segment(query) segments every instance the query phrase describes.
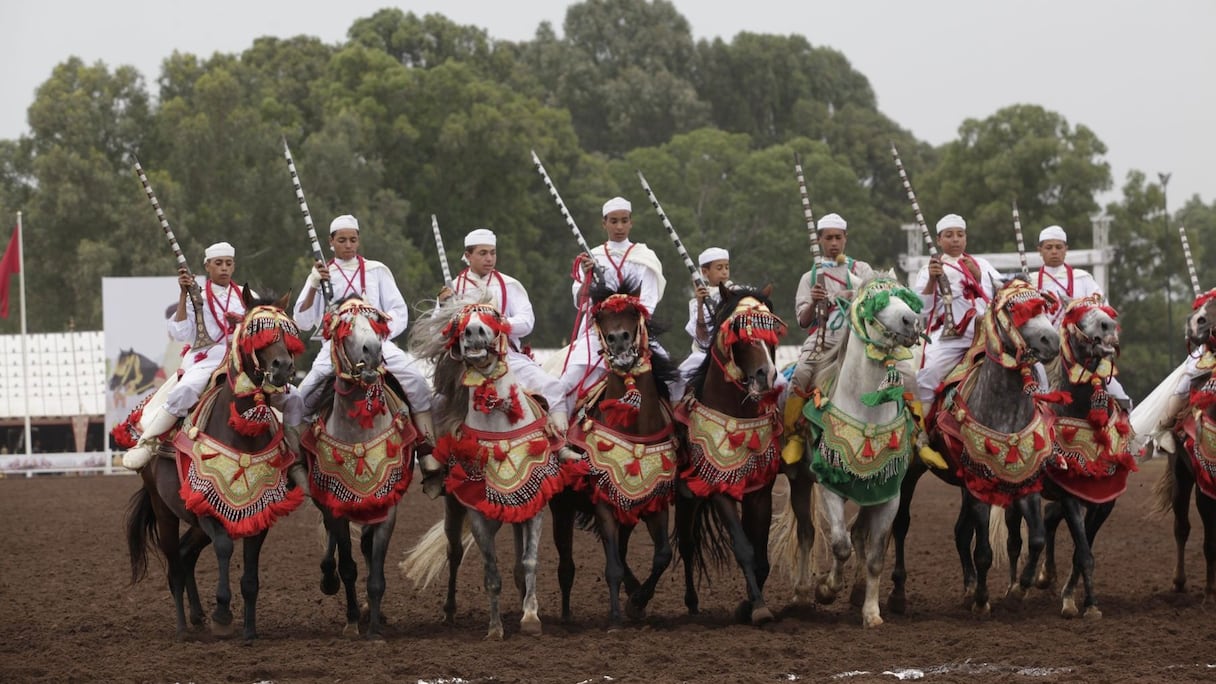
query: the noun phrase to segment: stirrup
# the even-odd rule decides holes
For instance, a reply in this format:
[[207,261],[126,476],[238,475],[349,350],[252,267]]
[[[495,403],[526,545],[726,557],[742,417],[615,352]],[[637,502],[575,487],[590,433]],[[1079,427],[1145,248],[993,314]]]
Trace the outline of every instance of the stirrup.
[[781,455],[782,461],[788,465],[792,465],[798,463],[803,459],[805,451],[805,438],[801,435],[793,435],[788,438],[786,445],[782,448]]

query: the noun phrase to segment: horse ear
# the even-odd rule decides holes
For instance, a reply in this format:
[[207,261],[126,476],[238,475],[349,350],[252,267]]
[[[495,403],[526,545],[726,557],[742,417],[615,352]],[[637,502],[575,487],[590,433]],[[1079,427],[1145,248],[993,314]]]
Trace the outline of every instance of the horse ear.
[[289,289],[284,295],[274,302],[274,306],[284,311],[287,311],[291,300],[291,292]]
[[247,310],[252,307],[253,299],[248,283],[245,283],[241,289],[241,298],[244,305]]
[[726,301],[731,295],[731,291],[725,282],[723,282],[718,285],[719,293],[721,301]]
[[761,289],[761,293],[765,299],[771,299],[771,295],[773,290],[773,283],[768,283]]

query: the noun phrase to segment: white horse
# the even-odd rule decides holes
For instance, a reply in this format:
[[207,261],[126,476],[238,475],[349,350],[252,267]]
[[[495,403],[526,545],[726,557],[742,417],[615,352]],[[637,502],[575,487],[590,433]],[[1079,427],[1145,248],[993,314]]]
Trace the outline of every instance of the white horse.
[[556,453],[562,442],[547,423],[547,412],[521,388],[507,364],[508,323],[488,301],[472,304],[452,300],[416,324],[410,338],[410,350],[419,358],[435,362],[434,386],[442,401],[437,413],[435,458],[447,466],[445,518],[407,556],[400,569],[409,576],[433,576],[446,560],[438,550],[444,538],[435,533],[441,525],[446,534],[450,584],[444,611],[449,621],[455,617],[455,578],[464,552],[460,531],[467,524],[483,556],[490,615],[487,639],[504,638],[499,602],[502,581],[497,565],[495,535],[503,523],[513,523],[516,555],[515,581],[522,597],[521,630],[526,634],[541,634],[536,593],[536,571],[544,505],[566,485]]

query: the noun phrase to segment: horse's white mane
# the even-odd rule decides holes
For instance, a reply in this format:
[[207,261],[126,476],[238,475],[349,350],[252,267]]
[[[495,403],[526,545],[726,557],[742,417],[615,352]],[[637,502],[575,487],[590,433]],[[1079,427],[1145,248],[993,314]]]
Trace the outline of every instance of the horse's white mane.
[[460,382],[464,371],[464,363],[452,357],[446,345],[448,341],[442,331],[468,304],[489,304],[493,300],[488,292],[482,292],[479,297],[467,296],[453,296],[416,320],[408,337],[408,349],[415,358],[429,360],[435,365],[432,381],[435,393],[444,399],[438,403],[434,420],[437,434],[451,434],[463,420],[467,406],[469,389]]

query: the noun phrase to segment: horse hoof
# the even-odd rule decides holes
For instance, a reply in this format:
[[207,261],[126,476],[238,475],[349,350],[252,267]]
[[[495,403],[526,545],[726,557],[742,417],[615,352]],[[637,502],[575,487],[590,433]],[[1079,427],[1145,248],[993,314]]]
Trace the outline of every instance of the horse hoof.
[[747,600],[742,600],[736,607],[734,614],[735,622],[739,624],[748,624],[751,620],[751,616],[753,611],[751,602]]
[[865,593],[865,587],[862,585],[855,585],[851,591],[849,601],[850,601],[850,605],[856,608],[860,608],[864,605]]
[[871,616],[863,616],[863,628],[873,628],[881,626],[884,622],[882,618],[878,615]]
[[901,615],[905,614],[907,606],[906,596],[904,592],[897,592],[893,591],[889,596],[887,609],[891,612]]
[[344,627],[341,634],[344,637],[352,639],[358,638],[360,635],[358,622],[349,622]]
[[1034,583],[1037,588],[1045,590],[1049,589],[1055,584],[1055,576],[1044,573],[1040,573],[1036,578]]
[[1096,606],[1091,606],[1083,613],[1083,619],[1088,620],[1097,620],[1102,618],[1102,613],[1099,608]]
[[504,637],[501,629],[488,632],[484,640],[487,641],[502,641]]
[[765,606],[761,606],[751,611],[751,623],[756,626],[765,624],[774,620],[774,617],[771,611]]
[[1069,598],[1063,601],[1061,612],[1061,616],[1066,619],[1071,619],[1075,618],[1080,614],[1073,599]]
[[211,625],[211,632],[213,636],[220,637],[229,637],[233,635],[234,631],[234,627],[232,623],[221,623],[213,621]]
[[646,617],[646,607],[641,605],[636,604],[632,601],[627,601],[625,607],[626,614],[631,620],[638,621],[644,620]]
[[1019,603],[1024,601],[1027,595],[1027,590],[1020,585],[1015,583],[1008,588],[1006,596],[1008,600],[1017,602]]
[[991,611],[991,607],[990,603],[986,602],[982,604],[976,604],[972,606],[972,613],[980,617],[986,617],[990,615]]
[[837,599],[836,592],[832,590],[825,584],[821,583],[816,587],[815,594],[816,601],[821,604],[826,605],[833,603]]
[[382,634],[378,632],[374,633],[369,633],[365,637],[366,640],[370,642],[379,644],[385,642],[384,638]]
[[1173,591],[1176,593],[1186,593],[1186,584],[1185,579],[1181,580],[1175,579],[1173,583]]
[[323,594],[328,595],[336,595],[340,589],[340,578],[335,574],[323,574],[320,584],[320,588]]
[[447,625],[454,626],[456,623],[456,621],[454,613],[445,613],[441,619],[441,623]]
[[538,636],[542,634],[542,624],[538,615],[534,614],[525,614],[521,619],[521,633],[530,636]]
[[794,593],[794,602],[798,604],[811,604],[814,600],[814,588],[805,585],[795,586]]

